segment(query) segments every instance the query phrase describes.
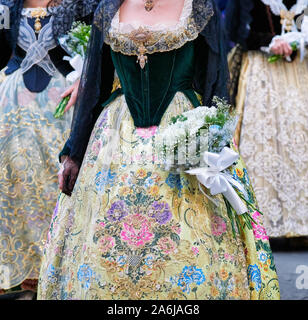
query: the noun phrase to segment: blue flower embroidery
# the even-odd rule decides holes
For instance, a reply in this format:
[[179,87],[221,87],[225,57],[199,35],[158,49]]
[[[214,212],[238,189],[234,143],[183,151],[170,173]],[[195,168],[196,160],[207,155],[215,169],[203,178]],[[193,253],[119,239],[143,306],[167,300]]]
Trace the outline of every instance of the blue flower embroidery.
[[259,258],[260,262],[264,263],[265,262],[266,262],[268,258],[267,254],[263,251],[259,253]]
[[124,266],[126,264],[126,260],[127,258],[123,255],[122,255],[117,258],[117,262],[120,266]]
[[243,170],[244,174],[245,182],[249,187],[250,183],[250,182],[247,170],[246,169],[245,167]]
[[112,173],[110,169],[108,171],[104,170],[97,173],[95,179],[95,183],[97,191],[102,192],[104,191],[106,185],[108,185],[113,186],[115,181],[116,175],[116,173]]
[[90,282],[93,272],[89,265],[85,264],[84,264],[80,266],[78,270],[77,275],[78,280],[82,283],[82,287],[89,288],[90,284]]
[[152,267],[153,263],[155,259],[154,260],[154,256],[150,255],[146,257],[145,260],[145,265],[149,266],[147,267]]
[[108,119],[108,109],[106,109],[106,110],[100,118],[98,127],[103,127],[106,123]]
[[148,188],[154,185],[154,180],[150,178],[147,178],[144,183],[145,188]]
[[234,168],[232,177],[237,181],[241,183],[242,182],[240,178],[238,176],[235,169]]
[[190,284],[194,283],[198,285],[201,285],[206,279],[202,269],[199,269],[194,266],[185,266],[180,275],[177,283],[180,288],[181,286],[182,291],[188,293],[191,291]]
[[177,174],[169,173],[168,177],[166,179],[166,183],[170,188],[174,188],[178,189],[179,192],[178,193],[179,197],[181,197],[181,191],[183,188],[184,181],[183,180],[179,174]]
[[55,283],[57,279],[56,271],[55,267],[51,264],[50,264],[47,269],[47,275],[48,281],[52,282],[50,283]]
[[247,273],[248,271],[248,277],[251,282],[255,284],[255,288],[258,292],[261,288],[262,282],[261,277],[261,273],[259,267],[255,264],[253,265],[249,265],[248,268]]

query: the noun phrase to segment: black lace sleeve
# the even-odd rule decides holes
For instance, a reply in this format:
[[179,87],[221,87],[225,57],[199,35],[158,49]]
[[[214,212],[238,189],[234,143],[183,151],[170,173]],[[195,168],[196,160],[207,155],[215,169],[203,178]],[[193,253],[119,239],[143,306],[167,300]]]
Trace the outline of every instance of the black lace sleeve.
[[215,0],[216,4],[217,2],[218,7],[221,11],[225,10],[225,9],[227,5],[227,2],[230,0]]
[[70,137],[66,144],[62,154],[67,154],[75,161],[81,163],[93,128],[96,121],[102,110],[101,104],[110,97],[112,88],[114,73],[114,69],[111,57],[109,45],[104,44],[102,32],[93,24],[90,42],[89,43],[88,52],[80,84],[77,101],[74,110],[74,114],[72,124],[72,128]]
[[253,19],[252,15],[252,11],[254,7],[254,0],[232,0],[228,1],[225,14],[225,26],[227,34],[228,40],[236,44],[240,44],[244,49],[247,49],[247,45],[246,41],[249,36],[251,29],[250,25]]
[[194,87],[196,91],[202,95],[203,105],[211,105],[213,97],[216,96],[229,100],[229,96],[227,87],[229,76],[227,62],[226,37],[222,22],[222,19],[214,0],[211,7],[213,11],[213,14],[210,20],[200,34],[196,42],[195,58],[196,64],[194,82]]
[[111,93],[114,74],[114,69],[111,57],[110,48],[104,42],[105,34],[109,29],[112,19],[124,0],[102,0],[95,11],[90,41],[88,47],[80,84],[77,100],[75,106],[70,136],[59,156],[67,155],[75,161],[81,163],[83,159],[93,127],[101,111],[101,105],[103,101],[108,99]]

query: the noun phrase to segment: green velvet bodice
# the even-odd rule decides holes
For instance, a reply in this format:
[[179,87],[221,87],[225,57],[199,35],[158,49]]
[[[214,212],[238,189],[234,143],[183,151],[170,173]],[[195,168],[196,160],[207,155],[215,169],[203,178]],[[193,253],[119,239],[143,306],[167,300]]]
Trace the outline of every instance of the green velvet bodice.
[[126,55],[122,53],[111,50],[111,56],[121,84],[121,89],[114,94],[113,98],[117,95],[123,93],[136,127],[146,127],[159,125],[163,115],[177,92],[183,92],[196,108],[200,103],[192,87],[194,71],[194,41],[189,41],[179,49],[175,49],[171,51],[159,52],[148,55],[148,60],[143,69],[136,63],[137,57],[134,55]]

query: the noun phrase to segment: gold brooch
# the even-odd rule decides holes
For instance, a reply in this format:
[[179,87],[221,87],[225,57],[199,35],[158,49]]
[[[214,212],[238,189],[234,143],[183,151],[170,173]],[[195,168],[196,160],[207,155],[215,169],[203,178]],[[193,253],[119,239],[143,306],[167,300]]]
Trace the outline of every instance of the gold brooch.
[[289,32],[293,29],[292,28],[295,15],[295,13],[290,11],[285,10],[281,10],[280,15],[281,19],[280,23],[283,25],[285,20],[286,24],[285,25],[285,29],[288,33]]
[[154,0],[145,0],[145,6],[144,4],[145,10],[149,12],[150,11],[154,8]]
[[42,19],[46,17],[47,13],[45,9],[43,8],[37,8],[31,12],[31,16],[34,18],[36,18],[35,22],[34,27],[36,33],[39,33],[42,27],[40,19]]
[[152,34],[148,31],[141,27],[138,27],[140,28],[131,32],[129,37],[138,47],[138,54],[137,63],[139,62],[141,68],[143,69],[148,60],[148,58],[146,55],[147,52],[146,47],[146,43],[152,38]]

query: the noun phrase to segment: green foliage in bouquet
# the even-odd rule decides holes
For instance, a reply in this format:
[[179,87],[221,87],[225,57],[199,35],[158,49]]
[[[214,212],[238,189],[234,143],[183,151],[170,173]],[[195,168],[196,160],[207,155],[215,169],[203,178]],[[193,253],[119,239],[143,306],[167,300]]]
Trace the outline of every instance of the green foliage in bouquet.
[[87,47],[90,38],[91,30],[91,26],[86,24],[82,22],[74,22],[71,29],[66,37],[66,44],[69,49],[72,53],[71,54],[73,55],[78,54],[85,58]]
[[215,116],[206,115],[205,120],[206,125],[208,126],[213,125],[217,125],[223,128],[226,123],[235,116],[235,112],[231,112],[231,105],[229,105],[224,99],[218,98],[217,96],[213,98],[213,102],[217,107],[217,112]]
[[[68,34],[64,36],[59,39],[62,46],[70,56],[74,57],[76,55],[80,55],[84,60],[86,54],[87,46],[90,38],[91,30],[91,26],[86,24],[82,22],[74,22],[71,29]],[[58,105],[54,114],[54,118],[61,118],[64,114],[65,109],[70,99],[70,95],[61,100],[60,104]]]

